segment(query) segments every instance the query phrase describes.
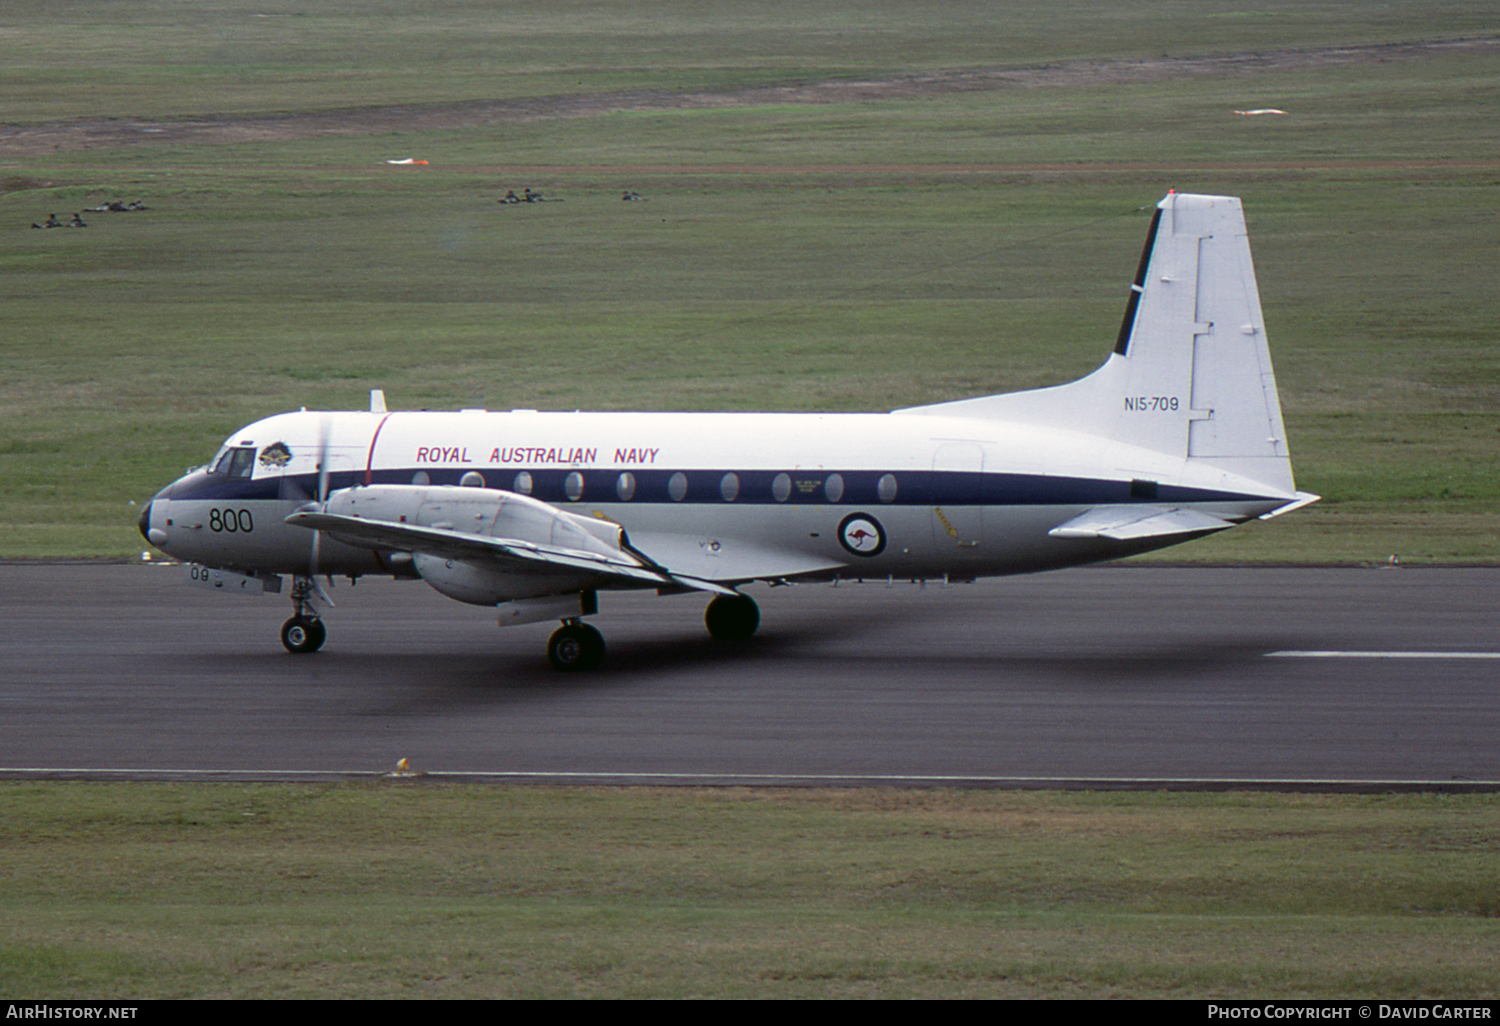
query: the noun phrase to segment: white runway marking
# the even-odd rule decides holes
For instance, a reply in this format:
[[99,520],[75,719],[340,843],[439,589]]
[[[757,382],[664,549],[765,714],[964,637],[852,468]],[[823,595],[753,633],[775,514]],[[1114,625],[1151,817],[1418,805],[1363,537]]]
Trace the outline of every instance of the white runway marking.
[[1500,652],[1417,651],[1331,650],[1314,650],[1302,651],[1288,650],[1266,653],[1267,657],[1300,658],[1374,658],[1397,659],[1500,659]]

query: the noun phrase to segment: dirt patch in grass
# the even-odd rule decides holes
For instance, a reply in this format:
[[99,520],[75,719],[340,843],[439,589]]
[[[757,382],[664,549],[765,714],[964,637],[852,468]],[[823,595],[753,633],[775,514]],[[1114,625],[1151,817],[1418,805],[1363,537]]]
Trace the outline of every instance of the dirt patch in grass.
[[427,105],[406,105],[159,121],[131,119],[77,119],[49,124],[0,126],[0,157],[27,157],[53,152],[165,143],[222,143],[293,140],[320,136],[451,130],[552,119],[598,116],[619,111],[657,111],[773,105],[843,103],[994,90],[1123,84],[1201,77],[1220,77],[1423,59],[1436,56],[1490,53],[1500,46],[1500,38],[1479,38],[1135,60],[1082,60],[1016,68],[958,70],[853,80],[795,81],[779,85],[708,91],[643,90],[498,101],[481,100]]

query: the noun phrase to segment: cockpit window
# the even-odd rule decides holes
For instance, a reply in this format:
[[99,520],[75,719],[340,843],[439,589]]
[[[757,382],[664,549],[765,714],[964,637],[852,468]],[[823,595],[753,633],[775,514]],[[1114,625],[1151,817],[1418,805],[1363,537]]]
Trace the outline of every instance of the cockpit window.
[[227,476],[231,478],[251,478],[254,469],[255,447],[232,448],[229,453],[229,461],[227,467]]

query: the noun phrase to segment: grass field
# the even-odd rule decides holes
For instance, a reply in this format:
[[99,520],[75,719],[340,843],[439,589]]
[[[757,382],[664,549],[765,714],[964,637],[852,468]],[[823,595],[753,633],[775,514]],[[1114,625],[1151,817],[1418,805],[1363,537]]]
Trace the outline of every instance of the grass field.
[[61,998],[290,997],[845,997],[1496,998],[1500,932],[1500,807],[1491,796],[1088,795],[987,792],[495,788],[395,782],[365,785],[0,784],[6,885],[0,893],[0,992]]
[[33,122],[81,116],[173,117],[211,112],[258,112],[461,99],[586,93],[625,88],[703,88],[804,78],[856,78],[881,74],[1101,57],[1153,58],[1165,53],[1240,52],[1282,47],[1400,42],[1414,37],[1492,34],[1496,27],[1493,4],[1424,2],[1373,8],[1369,4],[1266,0],[1254,4],[1166,2],[1148,6],[1073,0],[1037,4],[941,0],[915,5],[895,0],[805,0],[480,0],[226,0],[208,7],[179,0],[10,0],[2,21],[6,120]]

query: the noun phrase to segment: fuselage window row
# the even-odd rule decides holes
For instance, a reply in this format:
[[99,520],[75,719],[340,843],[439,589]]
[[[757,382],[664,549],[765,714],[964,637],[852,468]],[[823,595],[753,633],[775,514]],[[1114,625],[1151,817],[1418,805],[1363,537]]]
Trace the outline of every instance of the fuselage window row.
[[[779,472],[770,480],[770,497],[777,503],[786,503],[796,494],[808,502],[819,496],[831,504],[839,504],[846,496],[846,481],[841,473],[795,479],[788,472]],[[255,448],[226,449],[212,465],[210,472],[232,478],[250,479],[254,466]],[[678,470],[665,480],[665,498],[673,502],[682,502],[692,494],[701,501],[707,494],[708,482],[701,479],[694,486],[687,473]],[[740,472],[729,471],[722,474],[717,483],[718,499],[731,503],[755,493],[746,491]],[[582,501],[588,492],[588,476],[575,469],[561,479],[561,497],[573,502]],[[628,471],[619,473],[614,482],[614,494],[621,503],[637,499],[643,484],[636,474]],[[883,504],[894,503],[898,493],[898,483],[895,474],[885,473],[875,482],[875,497]],[[532,497],[537,489],[537,480],[531,472],[522,470],[516,474],[509,484],[510,491]],[[489,488],[487,477],[475,471],[462,473],[458,483],[462,487]],[[427,470],[418,470],[409,479],[413,486],[427,486],[433,484],[432,475]],[[648,482],[646,501],[661,501],[661,491],[652,499]],[[555,480],[544,491],[557,489]],[[661,489],[662,485],[659,477],[654,488]]]
[[[781,472],[771,480],[771,496],[778,503],[788,502],[795,489],[808,496],[819,489],[828,503],[837,504],[844,498],[845,482],[842,474],[834,473],[824,478],[794,481],[788,473]],[[636,498],[641,483],[633,472],[625,471],[616,476],[613,489],[619,502],[630,502]],[[571,471],[563,480],[563,491],[567,500],[577,502],[586,497],[588,486],[586,476],[580,471]],[[742,496],[742,480],[738,473],[732,471],[723,474],[718,483],[719,498],[725,502],[734,502]],[[680,471],[672,474],[666,481],[667,498],[673,502],[683,502],[688,496],[691,487],[688,475]],[[880,502],[887,504],[895,502],[899,486],[894,474],[886,473],[876,482],[876,495]],[[529,470],[517,473],[511,484],[511,490],[522,495],[532,495],[537,484]],[[460,483],[468,486],[485,487],[484,480],[478,473],[469,472]],[[412,479],[414,485],[428,485],[431,479],[425,471],[419,471]]]
[[[845,495],[845,483],[842,474],[834,473],[826,478],[795,482],[795,486],[802,494],[811,494],[820,489],[827,502],[837,505]],[[741,495],[742,482],[738,473],[732,471],[723,474],[718,483],[719,497],[727,503],[736,501]],[[563,490],[567,499],[575,502],[583,500],[587,490],[586,477],[581,471],[571,471],[563,481]],[[636,496],[639,484],[635,474],[627,471],[619,474],[615,481],[614,490],[619,502],[631,502]],[[686,473],[680,471],[672,474],[666,484],[667,497],[673,502],[683,502],[688,496],[691,484]],[[776,502],[783,503],[792,497],[794,483],[790,475],[784,472],[776,475],[771,482],[771,494]],[[887,473],[879,478],[876,484],[876,493],[880,502],[887,504],[895,502],[899,485],[894,474]],[[523,471],[517,474],[512,484],[512,490],[522,495],[532,495],[535,485],[531,472]],[[471,472],[465,476],[461,484],[483,487],[483,478]],[[429,484],[428,474],[420,471],[413,479],[414,484]]]

